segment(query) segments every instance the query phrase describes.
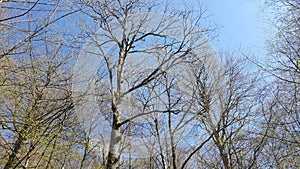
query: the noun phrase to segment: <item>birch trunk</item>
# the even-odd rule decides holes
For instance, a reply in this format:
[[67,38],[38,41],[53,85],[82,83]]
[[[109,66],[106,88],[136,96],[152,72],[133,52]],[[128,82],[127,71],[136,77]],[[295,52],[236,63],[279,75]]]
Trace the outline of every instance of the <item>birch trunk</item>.
[[119,149],[120,151],[121,138],[121,134],[120,127],[113,127],[111,132],[111,136],[109,150],[107,161],[107,168],[110,169],[118,169],[120,165],[120,154]]
[[109,149],[107,161],[107,168],[110,169],[116,169],[120,168],[120,149],[122,137],[121,128],[121,112],[120,108],[121,102],[121,98],[123,86],[124,65],[125,59],[122,48],[120,50],[119,57],[117,75],[117,90],[116,88],[117,93],[115,93],[113,79],[111,79],[112,95],[112,100],[111,104],[112,104],[111,110],[112,108],[113,118],[111,134]]
[[121,131],[121,124],[120,126],[121,120],[120,105],[119,101],[115,101],[118,100],[120,100],[115,98],[116,97],[113,93],[112,98],[112,106],[113,118],[111,134],[109,149],[107,160],[107,168],[110,169],[116,169],[120,168],[120,149],[122,136]]

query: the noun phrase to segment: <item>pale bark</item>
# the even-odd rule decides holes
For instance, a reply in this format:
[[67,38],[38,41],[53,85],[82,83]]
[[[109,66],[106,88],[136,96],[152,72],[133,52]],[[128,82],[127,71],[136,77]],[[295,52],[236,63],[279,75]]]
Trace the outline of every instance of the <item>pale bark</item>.
[[[120,149],[122,137],[120,125],[121,120],[120,115],[121,115],[120,110],[120,106],[115,104],[118,104],[115,98],[112,101],[112,107],[113,117],[111,135],[109,147],[109,150],[107,160],[107,168],[110,169],[116,169],[120,167]],[[115,97],[114,93],[112,96]]]
[[120,127],[116,128],[113,128],[111,132],[111,136],[109,149],[107,161],[107,168],[111,168],[114,169],[119,168],[120,164],[120,150],[121,140],[121,136]]

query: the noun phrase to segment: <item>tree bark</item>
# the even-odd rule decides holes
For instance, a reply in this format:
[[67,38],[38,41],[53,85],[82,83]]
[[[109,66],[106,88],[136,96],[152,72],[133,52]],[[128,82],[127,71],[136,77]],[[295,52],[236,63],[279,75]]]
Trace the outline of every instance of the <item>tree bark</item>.
[[107,169],[118,169],[120,165],[120,155],[119,151],[121,140],[121,136],[120,127],[116,128],[113,128],[111,132],[111,139],[110,143],[108,156],[107,161]]
[[214,133],[213,138],[216,145],[219,151],[223,164],[225,169],[231,169],[231,168],[228,157],[228,153],[224,152],[227,150],[225,150],[225,146],[223,142],[224,141],[219,140],[221,139],[218,133],[216,132],[218,131],[214,131]]
[[174,135],[172,129],[172,120],[171,118],[172,114],[170,111],[169,113],[168,121],[169,127],[170,141],[171,145],[172,161],[172,163],[173,169],[177,169],[176,154],[176,148],[174,142]]
[[107,169],[118,169],[120,166],[120,149],[122,134],[121,135],[120,120],[120,115],[119,106],[116,106],[115,103],[112,103],[113,118],[113,122],[112,126],[110,142],[108,155],[107,160]]
[[3,169],[10,169],[15,161],[16,159],[16,157],[23,143],[23,140],[21,136],[18,136],[18,138],[16,142],[14,143],[14,147],[12,152],[9,156],[9,158]]
[[166,164],[164,155],[163,154],[163,150],[161,142],[161,140],[159,132],[159,128],[157,119],[154,120],[155,124],[155,128],[157,136],[159,146],[160,154],[162,162],[162,168],[165,169],[166,168]]

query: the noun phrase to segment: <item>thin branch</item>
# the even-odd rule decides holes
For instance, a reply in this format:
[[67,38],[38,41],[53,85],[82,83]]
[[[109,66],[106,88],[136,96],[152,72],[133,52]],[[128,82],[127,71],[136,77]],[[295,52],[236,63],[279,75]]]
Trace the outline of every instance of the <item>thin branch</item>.
[[213,132],[209,137],[196,148],[188,157],[183,163],[181,167],[181,169],[184,169],[188,161],[191,159],[193,155],[199,151],[213,136],[214,134]]
[[120,126],[124,125],[124,124],[133,120],[141,116],[148,115],[154,113],[166,113],[170,112],[172,113],[176,112],[180,112],[180,110],[154,110],[147,112],[138,114],[127,119],[118,124]]
[[28,13],[38,4],[39,0],[38,0],[33,4],[34,5],[25,12],[19,15],[14,16],[3,19],[0,20],[0,22],[1,22],[13,19],[24,16],[25,15]]
[[11,52],[19,48],[25,44],[25,42],[27,42],[34,37],[40,32],[46,28],[50,25],[60,20],[61,19],[66,17],[77,12],[81,11],[81,9],[79,9],[74,11],[73,11],[63,15],[54,20],[50,22],[49,22],[39,29],[26,38],[21,41],[17,44],[11,48],[6,52],[0,55],[0,59],[4,57],[5,56],[9,55],[10,53]]

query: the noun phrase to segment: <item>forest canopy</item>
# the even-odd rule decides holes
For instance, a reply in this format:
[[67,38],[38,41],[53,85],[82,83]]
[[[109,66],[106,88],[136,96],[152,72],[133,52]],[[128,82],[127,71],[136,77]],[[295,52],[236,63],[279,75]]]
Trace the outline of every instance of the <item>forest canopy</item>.
[[300,90],[300,2],[296,0],[278,0],[266,1],[266,5],[272,5],[278,14],[272,22],[276,26],[273,38],[266,41],[267,62],[257,61],[241,52],[231,51],[217,51],[212,44],[217,28],[208,24],[207,9],[202,1],[192,3],[181,1],[139,0],[42,0],[16,1],[5,0],[0,2],[0,154],[0,168],[7,169],[15,168],[94,169],[139,168],[162,169],[223,168],[227,169],[240,168],[300,168]]

